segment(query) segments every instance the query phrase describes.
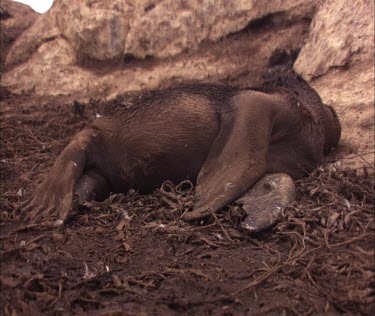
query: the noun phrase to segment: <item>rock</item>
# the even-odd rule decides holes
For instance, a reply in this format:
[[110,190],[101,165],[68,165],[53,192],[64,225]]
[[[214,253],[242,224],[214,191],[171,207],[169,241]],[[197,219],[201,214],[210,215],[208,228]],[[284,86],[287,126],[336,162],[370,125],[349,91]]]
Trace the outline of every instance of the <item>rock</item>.
[[0,63],[3,68],[5,57],[14,41],[27,29],[33,25],[35,21],[40,15],[37,13],[28,6],[21,3],[8,0],[2,0],[0,6],[0,18],[1,28],[0,47],[1,45]]
[[196,49],[204,41],[215,41],[230,33],[237,32],[247,26],[249,22],[272,13],[290,10],[300,5],[313,6],[313,1],[293,0],[271,0],[266,2],[257,0],[209,0],[204,1],[192,0],[156,0],[126,1],[114,0],[102,1],[56,0],[50,10],[40,18],[36,24],[19,39],[9,54],[6,61],[8,65],[17,65],[29,59],[43,43],[60,36],[64,38],[73,48],[79,61],[92,60],[107,61],[119,60],[126,54],[141,58],[148,56],[154,56],[160,58],[172,57],[186,50]]
[[311,30],[308,41],[303,47],[295,64],[295,69],[306,78],[310,80],[328,73],[332,68],[343,67],[353,60],[371,60],[374,54],[374,12],[373,1],[367,0],[355,0],[348,2],[329,0],[324,3],[313,20],[311,26]]
[[324,102],[334,107],[338,113],[343,126],[341,146],[341,155],[346,157],[345,165],[354,168],[365,164],[373,171],[374,161],[374,10],[373,1],[367,0],[339,1],[329,0],[324,2],[313,19],[308,40],[302,48],[294,66],[295,70],[311,83],[321,96]]
[[[310,17],[314,13],[315,1],[269,1],[266,7],[263,1],[239,1],[231,7],[225,6],[223,1],[216,1],[215,10],[211,1],[205,1],[205,5],[200,8],[196,0],[184,1],[154,1],[148,0],[136,1],[80,1],[56,0],[52,8],[45,14],[25,33],[16,42],[7,58],[7,63],[15,68],[3,75],[2,84],[16,94],[29,93],[40,95],[74,95],[77,99],[88,98],[93,95],[111,97],[127,91],[162,87],[185,81],[200,80],[217,82],[221,80],[231,81],[241,73],[242,80],[245,75],[248,79],[239,82],[243,85],[260,83],[263,75],[268,72],[268,59],[276,48],[287,52],[298,51],[307,35]],[[156,58],[130,62],[130,56],[144,57],[149,55],[157,56]],[[165,31],[166,19],[171,25],[173,32]],[[240,31],[242,27],[246,31],[234,33],[227,38],[219,39],[231,32]],[[248,27],[250,21],[259,21],[256,25]],[[169,21],[172,8],[176,16]],[[149,44],[143,45],[146,38]],[[260,19],[268,14],[269,18]],[[123,56],[127,56],[124,63]]]
[[73,48],[79,60],[100,60],[100,61],[121,59],[124,53],[125,40],[129,29],[129,24],[132,19],[136,18],[137,14],[135,14],[128,2],[116,0],[108,1],[80,1],[60,0],[51,12],[51,16],[44,22],[50,25],[56,27]]
[[[112,98],[122,93],[135,90],[162,88],[183,82],[192,81],[218,82],[236,84],[244,86],[252,86],[261,84],[265,76],[270,76],[275,72],[282,72],[290,61],[293,65],[293,60],[289,61],[301,47],[308,34],[309,20],[305,18],[311,14],[311,7],[307,8],[298,7],[298,11],[279,13],[262,20],[255,25],[248,27],[245,31],[234,34],[217,42],[208,42],[201,45],[193,51],[183,52],[176,56],[163,59],[151,58],[144,60],[135,60],[118,63],[112,60],[112,64],[102,64],[95,61],[79,67],[79,59],[73,46],[61,36],[46,42],[37,49],[27,62],[22,63],[3,75],[2,84],[16,94],[29,93],[41,96],[48,96],[69,95],[78,100],[103,97]],[[287,58],[273,67],[269,67],[269,59],[276,49],[286,52]]]
[[147,56],[154,56],[160,58],[164,58],[174,56],[186,50],[196,49],[201,42],[205,41],[216,41],[228,34],[234,33],[239,31],[247,26],[249,22],[269,14],[282,11],[287,11],[299,5],[303,1],[274,1],[224,0],[208,0],[204,1],[194,0],[187,1],[179,0],[170,0],[166,1],[161,1],[156,4],[150,5],[148,10],[132,23],[126,40],[125,53],[131,54],[139,58],[143,58]]

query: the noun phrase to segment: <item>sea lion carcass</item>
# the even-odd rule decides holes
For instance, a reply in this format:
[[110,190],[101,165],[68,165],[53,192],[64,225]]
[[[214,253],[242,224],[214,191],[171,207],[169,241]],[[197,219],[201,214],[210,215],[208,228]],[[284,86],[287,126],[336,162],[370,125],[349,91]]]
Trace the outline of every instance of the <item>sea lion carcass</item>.
[[[22,208],[33,223],[53,219],[62,224],[71,213],[73,196],[77,194],[81,202],[92,199],[103,199],[111,192],[126,192],[132,188],[149,191],[158,187],[167,179],[176,183],[185,179],[196,180],[195,203],[193,211],[185,214],[184,220],[200,219],[236,200],[243,201],[254,195],[248,190],[265,174],[286,174],[296,180],[314,169],[339,141],[341,129],[336,113],[332,108],[323,104],[318,94],[301,78],[293,73],[276,79],[260,89],[247,89],[205,84],[188,85],[149,93],[133,106],[127,109],[116,106],[107,109],[103,116],[95,120],[87,127],[76,135],[60,155],[43,181]],[[272,188],[277,191],[276,198],[283,194],[279,184]],[[274,205],[282,205],[273,200]]]

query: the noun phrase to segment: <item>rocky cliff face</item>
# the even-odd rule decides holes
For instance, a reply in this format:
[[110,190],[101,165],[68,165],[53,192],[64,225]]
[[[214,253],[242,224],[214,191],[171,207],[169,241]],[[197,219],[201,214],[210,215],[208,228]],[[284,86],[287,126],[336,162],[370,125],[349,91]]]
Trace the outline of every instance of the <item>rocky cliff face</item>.
[[319,92],[327,104],[333,105],[338,112],[343,125],[342,155],[346,156],[351,153],[363,155],[359,161],[373,163],[373,155],[364,155],[373,150],[374,116],[373,112],[374,54],[374,10],[372,1],[360,0],[345,2],[336,0],[318,1],[288,0],[284,1],[272,0],[268,1],[252,0],[229,1],[219,0],[127,0],[94,1],[56,0],[51,10],[37,19],[33,26],[21,35],[9,51],[6,61],[9,71],[2,77],[2,85],[17,93],[28,93],[41,96],[62,95],[80,99],[104,97],[111,98],[128,91],[164,87],[187,81],[221,82],[245,86],[257,85],[271,76],[292,67],[295,59],[294,69],[305,77]]

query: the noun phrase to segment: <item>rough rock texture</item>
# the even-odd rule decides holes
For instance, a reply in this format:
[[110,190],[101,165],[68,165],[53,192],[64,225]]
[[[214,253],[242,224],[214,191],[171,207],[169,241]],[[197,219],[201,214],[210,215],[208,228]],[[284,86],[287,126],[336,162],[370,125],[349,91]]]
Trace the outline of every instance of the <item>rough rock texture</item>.
[[353,167],[364,164],[369,165],[370,169],[374,167],[374,3],[370,0],[340,1],[328,0],[322,5],[312,22],[310,34],[297,59],[294,66],[295,70],[309,80],[322,97],[324,102],[333,106],[337,111],[343,126],[342,148],[343,154],[351,153],[362,156],[355,160],[342,160],[345,165],[349,164]]
[[61,0],[55,2],[52,8],[26,33],[19,39],[7,58],[7,64],[15,65],[25,61],[44,43],[58,36],[64,37],[73,48],[79,60],[93,59],[102,61],[121,59],[124,54],[129,54],[141,59],[147,56],[164,57],[174,56],[185,50],[195,48],[204,40],[216,40],[230,33],[236,32],[242,29],[252,20],[272,13],[289,10],[306,1],[300,0],[287,0],[283,1],[275,0],[265,2],[257,0],[208,0],[204,1],[194,0],[152,0],[130,1],[113,0],[109,1],[96,1],[92,0],[84,1]]
[[202,1],[198,0],[184,1],[169,0],[167,1],[161,1],[157,4],[149,5],[148,10],[131,24],[131,27],[126,41],[125,52],[132,54],[137,57],[155,56],[161,58],[173,56],[187,49],[195,49],[201,42],[206,40],[215,41],[230,33],[237,32],[246,27],[249,21],[277,12],[289,10],[304,2],[300,0],[273,1],[245,0],[212,0]]
[[5,57],[9,50],[12,44],[24,31],[33,25],[39,14],[37,13],[28,6],[20,3],[9,0],[1,0],[0,9],[0,22],[1,26],[0,47],[0,63],[2,68],[4,64]]
[[[175,56],[162,59],[149,57],[142,61],[126,56],[125,60],[115,61],[117,54],[101,48],[116,46],[119,40],[114,41],[114,46],[105,46],[105,39],[111,42],[105,35],[105,27],[99,33],[89,21],[110,15],[98,14],[102,11],[111,12],[125,2],[107,2],[93,3],[89,9],[90,1],[80,9],[73,10],[75,3],[68,7],[63,0],[56,2],[49,12],[41,17],[16,43],[8,57],[8,63],[26,61],[16,66],[4,75],[2,84],[16,93],[34,93],[38,95],[73,95],[78,98],[97,96],[112,97],[127,91],[161,87],[183,81],[200,80],[217,82],[246,76],[246,80],[237,80],[243,85],[259,84],[268,67],[268,62],[274,51],[284,52],[290,57],[298,51],[307,35],[308,27],[316,5],[309,1],[294,6],[292,10],[276,13],[271,17],[255,22],[241,32],[233,34],[216,42],[207,40],[197,48],[183,52]],[[107,52],[106,59],[103,63],[87,56],[89,51],[101,54]],[[263,7],[263,2],[259,2],[259,9],[255,10],[262,16],[266,14]],[[174,46],[164,49],[170,55],[177,54]],[[84,41],[92,41],[83,46],[83,40],[87,31],[92,33]],[[60,10],[71,10],[69,14],[55,14]],[[56,35],[59,29],[66,30],[64,36]],[[156,12],[158,6],[152,9],[148,6],[146,12]],[[175,43],[181,40],[181,34],[175,34]],[[219,35],[218,30],[211,34],[203,29],[200,33]],[[247,26],[253,19],[248,17],[247,22],[240,25]],[[54,20],[59,27],[48,27]],[[166,11],[159,11],[160,16],[166,15]],[[161,6],[170,3],[166,1],[158,4]],[[81,19],[85,13],[88,21]],[[171,43],[173,37],[167,32]],[[77,50],[76,45],[82,45],[82,48]],[[222,30],[222,36],[228,31]],[[79,32],[72,31],[80,28]],[[142,43],[143,37],[138,40]],[[75,40],[75,36],[81,40]]]

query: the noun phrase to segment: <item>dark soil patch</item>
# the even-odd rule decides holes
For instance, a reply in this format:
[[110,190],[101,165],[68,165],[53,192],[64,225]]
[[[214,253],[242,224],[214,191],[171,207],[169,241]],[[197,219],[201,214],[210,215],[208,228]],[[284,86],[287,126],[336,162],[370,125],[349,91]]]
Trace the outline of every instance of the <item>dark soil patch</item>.
[[233,205],[218,216],[223,227],[209,221],[195,227],[180,221],[181,214],[188,208],[192,198],[192,189],[187,182],[178,188],[168,183],[151,195],[143,196],[135,192],[113,196],[103,203],[90,203],[80,206],[71,222],[59,230],[29,226],[20,220],[16,208],[33,190],[73,134],[87,124],[98,112],[98,101],[87,104],[58,104],[54,102],[30,102],[25,98],[8,98],[1,102],[1,231],[0,249],[1,257],[1,315],[78,314],[103,315],[172,315],[176,314],[217,315],[273,315],[352,314],[373,315],[374,308],[374,179],[361,170],[338,171],[333,165],[317,171],[297,183],[297,201],[286,210],[284,221],[271,230],[255,236],[247,235],[238,228],[241,214]]

